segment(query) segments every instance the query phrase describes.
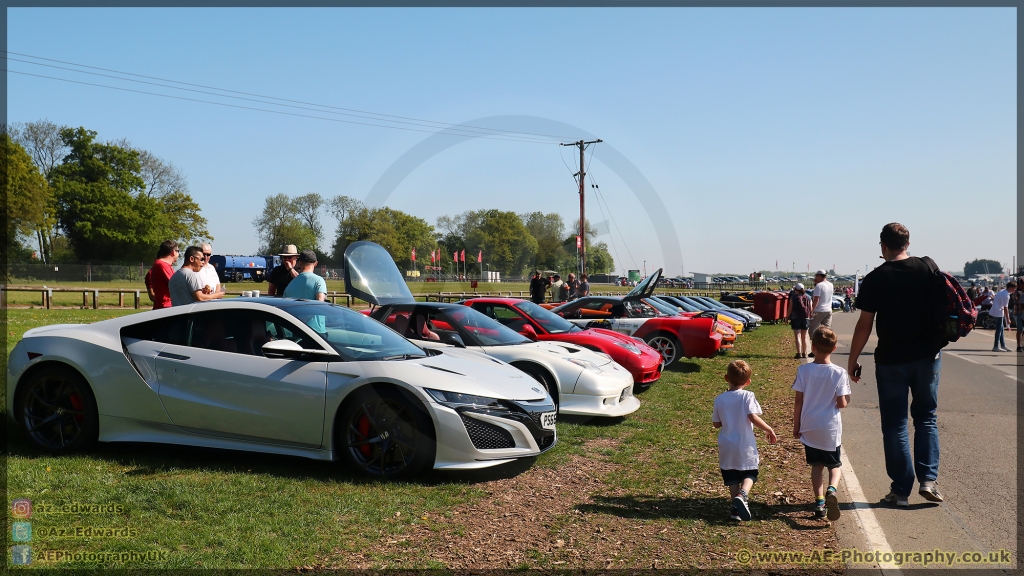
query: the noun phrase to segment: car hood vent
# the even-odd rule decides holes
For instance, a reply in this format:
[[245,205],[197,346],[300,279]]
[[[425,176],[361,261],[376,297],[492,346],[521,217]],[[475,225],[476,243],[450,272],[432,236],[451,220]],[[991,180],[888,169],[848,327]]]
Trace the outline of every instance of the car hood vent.
[[445,368],[427,364],[421,364],[419,365],[425,367],[423,368],[428,368],[449,373],[461,376],[465,375]]

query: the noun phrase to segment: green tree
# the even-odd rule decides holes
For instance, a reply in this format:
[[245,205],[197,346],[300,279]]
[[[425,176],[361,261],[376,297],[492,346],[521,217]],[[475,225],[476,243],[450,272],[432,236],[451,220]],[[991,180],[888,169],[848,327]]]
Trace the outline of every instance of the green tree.
[[486,262],[506,276],[520,276],[529,265],[534,261],[538,247],[537,241],[529,232],[520,217],[512,211],[488,210],[472,213],[474,225],[466,237],[467,257],[470,252],[482,251]]
[[8,255],[6,251],[9,247],[16,247],[21,244],[20,238],[27,237],[31,238],[42,224],[44,217],[43,207],[48,204],[51,193],[47,182],[24,148],[12,140],[9,134],[5,133],[0,138],[3,147],[0,159],[6,195],[5,214],[7,244],[3,247],[5,261]]
[[[24,147],[48,183],[52,184],[52,177],[55,168],[61,164],[68,150],[60,134],[61,127],[45,119],[35,122],[11,124],[7,127],[9,133],[14,140]],[[50,192],[40,207],[43,213],[34,233],[39,249],[39,257],[47,263],[71,254],[65,238],[59,236],[59,223],[56,216],[56,200],[50,187]]]
[[566,231],[564,222],[561,216],[556,213],[533,212],[521,215],[524,225],[537,242],[537,250],[534,267],[541,269],[556,270],[562,272],[568,271],[574,267],[575,261],[575,245],[572,252],[566,249],[564,242]]
[[347,213],[344,221],[339,223],[339,233],[334,244],[334,257],[337,262],[341,260],[348,245],[357,241],[371,241],[379,244],[387,250],[399,267],[412,268],[411,253],[414,247],[417,252],[417,263],[421,266],[425,258],[429,258],[429,252],[437,247],[434,228],[422,219],[388,207],[370,208],[360,205],[353,205]]
[[1000,274],[1003,269],[1001,264],[999,261],[987,259],[977,259],[964,264],[964,275],[969,277],[970,276],[980,274]]
[[[613,272],[615,263],[605,242],[594,242],[598,233],[588,219],[585,224],[585,236],[586,268],[588,274]],[[572,254],[573,265],[576,265],[576,256],[577,252],[576,239],[579,227],[579,219],[575,219],[570,233],[564,241],[563,248]]]
[[276,254],[281,252],[287,244],[295,244],[299,251],[307,249],[319,250],[319,243],[314,232],[296,216],[292,199],[284,193],[266,197],[264,208],[260,216],[252,221],[260,241],[259,254]]
[[162,240],[173,239],[185,243],[203,238],[213,239],[206,229],[206,221],[199,213],[199,206],[184,192],[168,193],[161,197],[152,197],[144,192],[146,184],[141,175],[139,151],[114,144],[96,142],[97,133],[83,128],[64,128],[59,131],[62,141],[69,151],[62,163],[51,171],[56,209],[56,218],[76,257],[81,260],[151,260]]

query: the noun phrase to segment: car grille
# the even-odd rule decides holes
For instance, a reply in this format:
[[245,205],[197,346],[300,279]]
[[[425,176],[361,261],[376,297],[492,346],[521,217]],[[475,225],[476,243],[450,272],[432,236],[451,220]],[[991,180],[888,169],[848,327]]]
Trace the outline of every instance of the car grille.
[[515,447],[515,441],[509,432],[501,427],[459,414],[476,449],[506,449]]

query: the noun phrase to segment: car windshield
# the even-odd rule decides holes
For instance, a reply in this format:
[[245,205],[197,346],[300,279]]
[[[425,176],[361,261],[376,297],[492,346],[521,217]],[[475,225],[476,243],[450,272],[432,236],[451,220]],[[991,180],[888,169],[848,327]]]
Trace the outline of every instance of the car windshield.
[[[477,311],[467,306],[458,306],[444,309],[444,314],[459,326],[462,332],[476,341],[475,345],[483,346],[510,345],[526,343],[531,341],[518,333]],[[465,342],[471,345],[475,343]]]
[[688,312],[698,312],[703,311],[692,304],[687,303],[687,302],[677,298],[672,298],[670,299],[666,299],[669,303],[675,304],[682,308]]
[[703,311],[707,311],[712,309],[709,305],[701,301],[686,297],[680,297],[680,299],[694,306]]
[[341,306],[324,303],[284,306],[280,308],[313,329],[323,338],[346,360],[379,360],[402,359],[425,356],[424,351],[397,334],[392,330],[362,314]]
[[668,315],[679,315],[680,312],[677,306],[670,305],[654,297],[643,299],[644,302],[658,310],[660,313]]
[[705,297],[700,298],[696,298],[695,300],[708,306],[715,309],[724,309],[728,307],[721,303],[715,300]]
[[543,308],[532,302],[526,301],[516,304],[518,309],[539,323],[545,330],[551,334],[558,334],[582,331],[582,329],[567,321],[563,318]]

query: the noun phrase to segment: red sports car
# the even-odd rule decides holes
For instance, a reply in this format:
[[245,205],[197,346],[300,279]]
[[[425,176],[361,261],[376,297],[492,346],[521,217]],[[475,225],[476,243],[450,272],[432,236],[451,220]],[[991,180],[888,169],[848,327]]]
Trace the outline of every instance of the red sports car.
[[663,359],[659,352],[646,345],[643,341],[611,330],[597,328],[583,329],[530,301],[511,298],[474,298],[460,303],[469,306],[533,340],[546,341],[550,340],[571,343],[581,347],[605,353],[632,374],[636,385],[649,385],[660,379]]
[[712,357],[718,353],[723,343],[723,337],[717,330],[717,320],[712,313],[699,314],[693,317],[661,314],[642,300],[650,297],[661,274],[660,269],[641,282],[623,298],[596,296],[590,296],[578,299],[554,308],[552,312],[567,319],[578,326],[607,328],[642,340],[662,354],[665,366],[670,366],[682,357]]

